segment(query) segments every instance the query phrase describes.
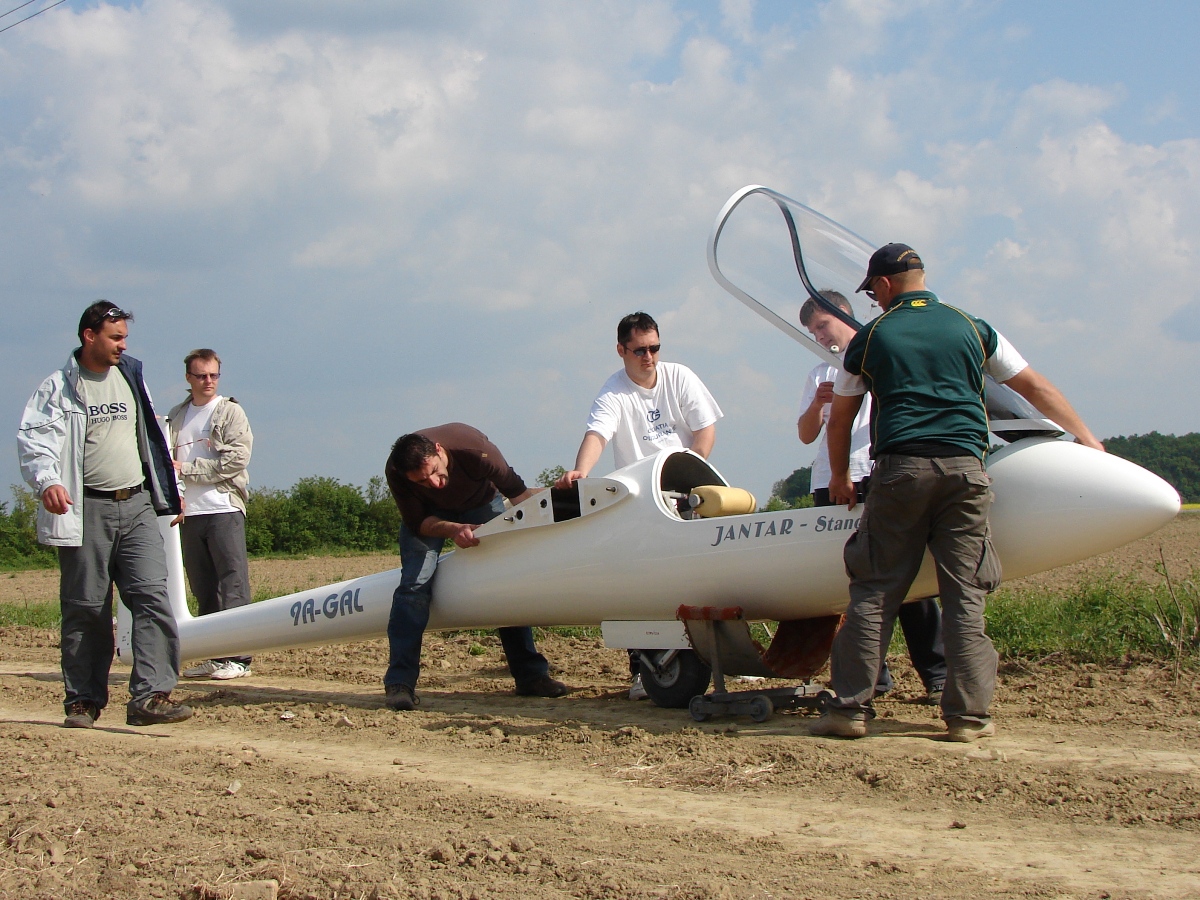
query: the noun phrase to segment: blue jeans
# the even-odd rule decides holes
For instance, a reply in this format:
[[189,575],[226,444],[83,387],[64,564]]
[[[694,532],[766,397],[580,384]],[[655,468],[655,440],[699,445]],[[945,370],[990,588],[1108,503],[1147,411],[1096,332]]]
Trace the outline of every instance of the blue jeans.
[[[387,631],[390,651],[388,668],[384,678],[385,686],[405,685],[414,689],[419,676],[422,639],[428,622],[433,583],[444,538],[421,536],[402,522],[399,534],[399,545],[402,572],[400,585],[395,589]],[[518,686],[526,685],[548,674],[548,661],[536,650],[531,627],[501,627],[498,632],[513,678]],[[504,511],[504,500],[498,493],[491,502],[465,511],[434,510],[433,515],[447,521],[469,524],[483,524]]]

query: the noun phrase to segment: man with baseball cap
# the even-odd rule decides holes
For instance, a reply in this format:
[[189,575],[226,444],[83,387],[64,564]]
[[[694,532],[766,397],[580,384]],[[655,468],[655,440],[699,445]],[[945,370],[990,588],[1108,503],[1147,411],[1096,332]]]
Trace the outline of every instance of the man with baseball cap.
[[851,339],[835,387],[827,433],[831,467],[830,498],[853,508],[857,500],[848,467],[852,423],[868,391],[872,396],[871,453],[875,463],[859,527],[847,542],[843,555],[849,576],[851,601],[832,650],[830,686],[836,695],[811,733],[852,738],[865,736],[879,667],[890,640],[897,612],[918,572],[927,547],[934,559],[944,614],[943,629],[947,674],[941,705],[950,741],[970,742],[996,733],[989,710],[995,686],[997,654],[983,627],[986,596],[1000,584],[1001,569],[990,539],[988,515],[992,497],[984,461],[988,446],[988,422],[984,400],[985,374],[1012,388],[1088,447],[1104,450],[1065,398],[1045,377],[1034,371],[1006,339],[985,322],[945,304],[925,288],[924,263],[911,247],[893,242],[874,252],[859,291],[866,291],[884,312]]

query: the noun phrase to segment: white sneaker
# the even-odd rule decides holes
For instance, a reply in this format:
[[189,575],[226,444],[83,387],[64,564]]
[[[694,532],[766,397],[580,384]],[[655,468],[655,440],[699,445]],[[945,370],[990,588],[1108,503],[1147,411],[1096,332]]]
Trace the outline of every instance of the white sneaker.
[[210,677],[217,680],[228,680],[251,675],[251,670],[249,666],[235,661],[228,661],[217,665]]
[[198,664],[186,669],[181,673],[184,678],[207,678],[212,677],[213,673],[219,668],[221,664],[213,660],[204,660]]
[[648,694],[643,684],[640,673],[634,679],[630,688],[628,698],[634,701],[644,700],[648,698]]

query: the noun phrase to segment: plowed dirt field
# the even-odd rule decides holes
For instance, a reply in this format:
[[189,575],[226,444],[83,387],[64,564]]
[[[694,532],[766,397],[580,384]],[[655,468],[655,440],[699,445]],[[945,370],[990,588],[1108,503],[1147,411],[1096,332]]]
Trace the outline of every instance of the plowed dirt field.
[[[950,744],[903,658],[891,661],[900,685],[880,706],[869,738],[853,742],[811,737],[809,713],[781,713],[758,725],[743,718],[694,723],[686,713],[625,700],[625,656],[590,639],[547,635],[540,645],[573,693],[556,701],[515,697],[495,638],[468,634],[428,637],[419,711],[399,715],[381,707],[384,641],[260,655],[249,679],[182,683],[174,695],[196,707],[194,719],[172,727],[130,728],[122,722],[127,668],[113,668],[113,702],[93,730],[63,730],[55,632],[27,628],[0,628],[0,897],[152,898],[252,896],[273,879],[282,898],[975,898],[1179,898],[1200,896],[1200,689],[1192,672],[1176,682],[1167,669],[1006,665],[994,709],[999,734],[975,745]],[[1200,567],[1200,516],[1192,515],[1110,557],[1044,577],[1063,583],[1097,567],[1151,573],[1160,545],[1181,575]],[[255,563],[255,588],[290,591],[392,566],[394,557]],[[0,601],[54,597],[57,573],[0,577]]]

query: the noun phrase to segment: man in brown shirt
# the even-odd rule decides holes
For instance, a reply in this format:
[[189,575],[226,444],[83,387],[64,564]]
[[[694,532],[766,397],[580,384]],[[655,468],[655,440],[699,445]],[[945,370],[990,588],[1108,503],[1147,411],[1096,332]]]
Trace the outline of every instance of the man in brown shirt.
[[[505,496],[517,504],[533,493],[483,433],[463,423],[449,423],[402,436],[394,444],[385,468],[385,477],[403,519],[399,536],[402,576],[394,595],[388,626],[390,652],[388,669],[384,677],[386,705],[397,711],[414,709],[418,702],[414,690],[419,675],[421,642],[429,617],[433,581],[444,540],[449,539],[462,549],[479,545],[473,529],[503,512]],[[519,695],[549,697],[563,696],[568,688],[548,675],[548,661],[537,651],[530,626],[497,629]]]

